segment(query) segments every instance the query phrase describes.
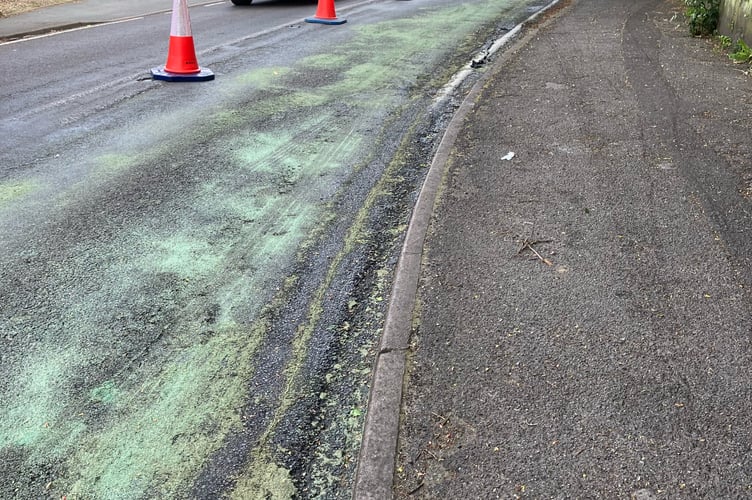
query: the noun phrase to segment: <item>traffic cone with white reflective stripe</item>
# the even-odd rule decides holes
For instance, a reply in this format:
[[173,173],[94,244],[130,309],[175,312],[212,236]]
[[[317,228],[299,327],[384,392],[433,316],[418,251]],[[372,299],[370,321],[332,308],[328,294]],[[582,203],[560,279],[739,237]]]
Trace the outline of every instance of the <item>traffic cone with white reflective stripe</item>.
[[154,79],[170,81],[205,81],[214,79],[214,73],[208,69],[199,67],[197,61],[186,0],[173,0],[173,5],[170,37],[166,64],[162,67],[152,68],[151,72]]

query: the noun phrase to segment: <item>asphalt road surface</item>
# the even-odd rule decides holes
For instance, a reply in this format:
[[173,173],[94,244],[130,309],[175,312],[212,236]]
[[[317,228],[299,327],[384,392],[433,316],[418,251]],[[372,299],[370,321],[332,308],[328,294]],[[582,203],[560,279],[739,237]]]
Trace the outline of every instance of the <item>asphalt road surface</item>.
[[452,97],[436,102],[436,91],[486,43],[528,15],[531,1],[483,0],[459,3],[429,0],[342,3],[338,11],[349,23],[335,28],[302,23],[312,4],[262,2],[243,10],[224,2],[190,10],[200,64],[216,72],[216,81],[182,86],[151,81],[147,70],[164,62],[170,17],[163,14],[0,45],[0,388],[0,498],[215,498],[221,493],[235,498],[350,497],[374,347],[378,339],[395,256],[416,190],[455,102]]

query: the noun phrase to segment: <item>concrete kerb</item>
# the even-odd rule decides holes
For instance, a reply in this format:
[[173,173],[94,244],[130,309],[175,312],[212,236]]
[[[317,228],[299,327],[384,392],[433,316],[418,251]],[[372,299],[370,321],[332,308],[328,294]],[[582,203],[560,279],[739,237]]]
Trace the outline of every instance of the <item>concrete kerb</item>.
[[[475,105],[487,81],[500,71],[504,61],[500,59],[491,65],[491,70],[482,75],[465,98],[450,122],[443,136],[420,191],[407,231],[405,239],[396,268],[394,282],[386,316],[385,323],[374,365],[373,376],[353,493],[354,500],[380,500],[392,498],[404,377],[405,373],[407,351],[411,332],[425,239],[437,198],[455,141],[467,117]],[[492,54],[517,37],[524,27],[558,4],[560,0],[554,0],[532,15],[494,43],[484,57]],[[468,69],[464,68],[458,73],[467,76]],[[528,40],[527,36],[520,40],[520,46]],[[455,77],[449,85],[458,85]]]

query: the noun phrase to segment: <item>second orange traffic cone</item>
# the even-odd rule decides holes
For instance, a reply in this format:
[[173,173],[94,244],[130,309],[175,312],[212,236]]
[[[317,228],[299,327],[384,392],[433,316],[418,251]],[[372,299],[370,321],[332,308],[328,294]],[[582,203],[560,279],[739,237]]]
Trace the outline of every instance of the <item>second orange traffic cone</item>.
[[170,81],[205,81],[214,79],[214,73],[208,69],[199,67],[197,61],[186,0],[173,0],[173,5],[167,61],[164,67],[152,68],[151,72],[154,79]]
[[340,24],[344,24],[347,20],[337,18],[334,4],[334,0],[318,0],[317,10],[315,16],[305,19],[306,22],[313,23],[336,25]]

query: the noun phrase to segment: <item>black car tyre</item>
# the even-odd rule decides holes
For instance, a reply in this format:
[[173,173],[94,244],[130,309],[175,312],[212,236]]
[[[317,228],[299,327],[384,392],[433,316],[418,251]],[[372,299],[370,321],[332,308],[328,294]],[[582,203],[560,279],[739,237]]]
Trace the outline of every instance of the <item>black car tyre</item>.
[[251,5],[252,1],[253,0],[231,0],[234,5],[241,6],[246,6]]

